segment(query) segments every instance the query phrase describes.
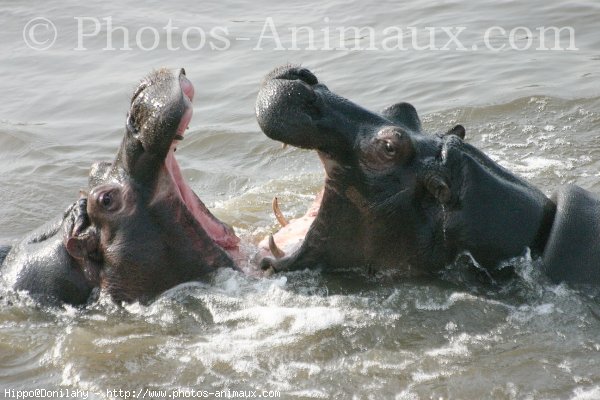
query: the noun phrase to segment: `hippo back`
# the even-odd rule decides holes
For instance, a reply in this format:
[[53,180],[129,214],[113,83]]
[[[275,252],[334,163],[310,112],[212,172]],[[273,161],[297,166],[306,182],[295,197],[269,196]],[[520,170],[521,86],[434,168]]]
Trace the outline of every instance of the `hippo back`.
[[600,282],[600,199],[591,193],[575,185],[568,185],[559,189],[552,197],[557,206],[556,214],[547,243],[544,250],[543,259],[547,275],[555,282],[564,282],[584,284]]
[[0,246],[0,259],[2,263],[0,270],[0,282],[19,291],[26,291],[33,298],[47,304],[53,304],[68,303],[74,305],[86,304],[93,288],[85,278],[83,271],[69,254],[64,244],[63,225],[67,219],[68,213],[55,220],[43,225],[29,234],[12,247]]

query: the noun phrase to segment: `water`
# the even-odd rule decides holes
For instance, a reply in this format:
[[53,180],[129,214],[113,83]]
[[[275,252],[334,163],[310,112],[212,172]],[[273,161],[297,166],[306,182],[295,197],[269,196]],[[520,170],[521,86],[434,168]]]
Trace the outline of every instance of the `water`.
[[[559,184],[574,183],[600,194],[600,37],[597,33],[600,5],[595,1],[469,2],[318,2],[313,4],[270,2],[64,2],[0,1],[1,50],[0,159],[0,242],[9,243],[56,215],[77,196],[92,161],[112,159],[120,140],[129,97],[138,80],[155,67],[184,67],[196,88],[195,117],[177,156],[191,185],[221,219],[233,224],[247,243],[255,243],[277,226],[269,204],[275,193],[287,217],[302,215],[322,183],[321,167],[316,155],[270,142],[259,130],[254,117],[254,100],[262,77],[274,66],[288,62],[305,64],[334,91],[376,111],[400,100],[415,104],[428,131],[444,131],[459,122],[467,128],[467,140],[550,195]],[[456,271],[437,281],[400,281],[384,276],[367,277],[356,273],[325,274],[305,271],[260,280],[222,269],[206,283],[190,283],[172,290],[150,305],[116,306],[106,299],[85,310],[40,308],[18,293],[4,293],[0,302],[0,398],[13,395],[4,389],[90,390],[90,398],[122,398],[113,390],[237,390],[278,391],[282,398],[600,399],[599,292],[549,284],[537,273],[536,262],[525,255],[517,263],[520,278],[501,286],[479,285]],[[529,27],[534,44],[529,51],[449,50],[325,50],[323,30],[350,26],[374,28],[379,47],[385,27],[467,27],[460,37],[466,48],[484,47],[484,34],[489,27]],[[57,40],[49,50],[35,52],[24,43],[23,27],[36,16],[51,19],[58,31]],[[540,26],[574,27],[577,51],[536,51]],[[308,38],[299,38],[297,50],[277,51],[274,39],[259,39],[269,16],[285,48],[291,48],[290,26],[313,27],[315,50],[307,50]],[[200,51],[183,48],[183,31],[188,27],[188,45],[200,46],[199,29],[226,28],[230,45],[225,51],[211,50],[208,43]],[[106,20],[130,31],[130,50],[123,50],[123,33],[117,30],[108,51]],[[529,39],[525,31],[518,31],[514,42],[523,48]],[[170,50],[165,30],[170,18],[175,29]],[[491,45],[508,44],[506,37],[491,35]],[[150,28],[159,32],[159,46],[148,52],[154,43]],[[78,42],[78,21],[83,21],[82,44]],[[146,392],[146,398],[167,398],[165,394]],[[438,47],[449,41],[441,30]],[[102,32],[94,37],[95,20]],[[358,43],[368,48],[368,37]]]

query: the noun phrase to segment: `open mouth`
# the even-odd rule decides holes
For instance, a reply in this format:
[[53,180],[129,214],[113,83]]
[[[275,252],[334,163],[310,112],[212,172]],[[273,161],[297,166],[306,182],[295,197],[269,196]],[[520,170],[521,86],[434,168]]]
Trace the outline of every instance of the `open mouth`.
[[202,227],[215,243],[225,250],[232,251],[237,250],[240,239],[235,234],[232,228],[217,219],[210,212],[185,181],[175,156],[175,152],[179,143],[183,139],[191,121],[193,113],[192,101],[194,96],[194,87],[185,75],[185,73],[182,69],[179,75],[179,82],[183,99],[185,105],[185,109],[178,126],[175,136],[165,160],[165,166],[170,175],[176,189],[176,193],[182,202],[187,208],[190,213]]

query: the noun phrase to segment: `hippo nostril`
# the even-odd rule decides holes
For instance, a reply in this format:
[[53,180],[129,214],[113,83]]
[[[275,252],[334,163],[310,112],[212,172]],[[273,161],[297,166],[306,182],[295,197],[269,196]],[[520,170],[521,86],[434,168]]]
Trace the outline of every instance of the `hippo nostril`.
[[302,68],[297,71],[299,79],[310,85],[316,85],[318,82],[318,80],[314,74],[307,69],[306,68]]
[[140,94],[149,86],[149,82],[148,82],[144,80],[139,84],[134,93],[131,100],[131,104],[133,104],[133,103]]
[[181,75],[185,76],[186,74],[186,72],[184,68],[181,68],[180,71],[180,75]]
[[266,78],[267,81],[271,79],[290,80],[290,81],[299,80],[309,85],[314,85],[318,84],[318,80],[314,74],[308,69],[297,66],[286,65],[286,66],[279,67],[272,71]]
[[127,130],[133,134],[137,134],[138,132],[138,127],[134,116],[133,116],[130,111],[127,116],[126,125]]

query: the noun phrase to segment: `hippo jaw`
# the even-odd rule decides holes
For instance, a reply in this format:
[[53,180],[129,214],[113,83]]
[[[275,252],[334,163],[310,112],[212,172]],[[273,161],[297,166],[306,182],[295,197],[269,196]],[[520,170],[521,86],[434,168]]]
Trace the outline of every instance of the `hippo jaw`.
[[[308,70],[292,66],[284,66],[275,70],[265,78],[256,102],[256,114],[259,125],[268,137],[296,147],[317,150],[326,172],[325,187],[321,205],[301,247],[295,254],[284,258],[276,265],[270,262],[262,263],[263,268],[272,266],[276,269],[289,269],[321,264],[331,264],[342,267],[374,264],[378,267],[416,264],[410,251],[403,251],[405,247],[419,247],[419,254],[429,247],[431,236],[416,238],[423,214],[415,209],[414,204],[423,193],[419,171],[423,163],[427,163],[439,156],[443,143],[439,136],[426,141],[419,131],[420,123],[412,106],[404,104],[392,109],[391,117],[402,116],[404,118],[391,118],[373,113],[331,92]],[[437,246],[429,252],[436,258],[443,258],[443,249]],[[393,218],[399,219],[397,227],[385,222]],[[405,227],[406,235],[397,233]],[[274,256],[278,250],[270,246]],[[392,244],[394,238],[400,239]]]
[[98,271],[100,286],[117,301],[147,300],[178,284],[199,278],[218,267],[236,267],[233,259],[237,254],[239,240],[232,229],[212,215],[184,180],[174,154],[191,120],[194,89],[182,70],[175,73],[163,69],[153,73],[143,80],[133,95],[127,119],[125,134],[115,162],[94,165],[90,174],[90,190],[87,202],[87,212],[89,216],[89,227],[79,234],[70,236],[72,255],[88,264],[92,263]]
[[473,146],[463,142],[465,128],[458,126],[443,134],[423,134],[416,110],[409,103],[399,103],[385,109],[381,114],[373,113],[331,92],[308,70],[288,65],[275,70],[267,76],[259,92],[256,104],[256,114],[259,125],[268,137],[297,147],[317,150],[326,170],[325,190],[319,211],[300,249],[293,254],[279,259],[264,259],[260,266],[277,270],[305,268],[320,265],[394,268],[398,272],[407,271],[410,275],[434,272],[451,263],[460,252],[469,251],[485,266],[494,266],[506,258],[519,255],[527,247],[543,246],[545,232],[553,214],[552,204],[540,191],[506,171]]
[[[174,188],[166,184],[155,189],[155,196],[160,196],[162,187],[167,189],[167,196],[171,192],[175,192],[179,199],[214,241],[226,250],[237,251],[239,240],[231,228],[214,217],[185,181],[175,156],[178,144],[183,139],[193,115],[192,101],[194,96],[194,86],[187,78],[183,69],[174,73],[164,69],[158,71],[144,79],[134,94],[127,122],[128,133],[137,138],[144,150],[143,155],[138,155],[137,149],[132,152],[136,157],[129,156],[132,151],[126,146],[121,146],[121,154],[131,163],[125,165],[126,170],[134,179],[143,181],[149,171],[154,171],[159,165],[158,174],[154,178],[158,183],[165,173],[165,169],[175,186]],[[156,158],[156,163],[149,163],[144,156],[152,161]],[[141,122],[134,123],[132,120]]]

